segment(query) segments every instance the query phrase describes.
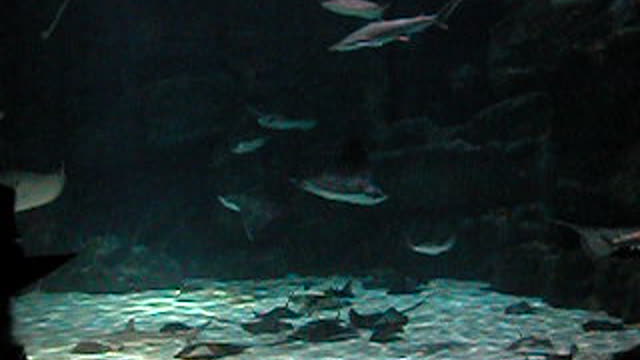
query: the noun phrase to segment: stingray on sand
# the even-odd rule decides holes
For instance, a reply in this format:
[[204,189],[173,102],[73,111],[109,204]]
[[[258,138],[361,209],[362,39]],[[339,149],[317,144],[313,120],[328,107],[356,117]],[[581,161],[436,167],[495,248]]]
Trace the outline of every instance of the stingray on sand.
[[189,360],[199,360],[218,359],[227,356],[239,354],[245,351],[248,347],[248,346],[229,343],[215,342],[204,342],[188,345],[177,353],[173,358]]
[[124,329],[113,332],[95,336],[82,343],[94,343],[103,344],[114,349],[140,345],[162,345],[173,339],[179,339],[189,343],[196,339],[199,335],[210,323],[210,321],[200,326],[187,329],[184,331],[147,331],[137,329],[135,325],[135,319],[130,319],[127,323]]
[[269,224],[275,219],[283,215],[285,209],[281,205],[266,195],[255,193],[248,193],[223,195],[217,197],[223,206],[228,209],[235,212],[239,212],[242,217],[243,224],[245,232],[249,240],[253,241],[256,239],[257,233]]
[[320,319],[311,321],[296,329],[289,337],[292,340],[303,340],[309,342],[325,342],[340,341],[354,338],[359,336],[357,331],[350,327],[342,325],[340,320],[334,319]]

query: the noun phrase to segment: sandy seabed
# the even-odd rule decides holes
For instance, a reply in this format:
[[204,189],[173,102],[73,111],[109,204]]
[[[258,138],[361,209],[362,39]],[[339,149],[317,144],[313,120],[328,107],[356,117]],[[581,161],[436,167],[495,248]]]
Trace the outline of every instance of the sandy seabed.
[[[382,311],[391,306],[401,309],[407,308],[422,300],[427,302],[409,314],[410,320],[400,341],[383,344],[368,341],[370,330],[360,330],[360,337],[339,342],[309,343],[299,341],[273,346],[269,344],[286,337],[286,333],[271,335],[251,335],[236,325],[214,321],[199,337],[197,341],[218,341],[252,345],[244,353],[226,357],[230,359],[292,360],[297,359],[331,360],[340,359],[369,360],[382,359],[497,360],[526,359],[523,355],[506,350],[509,345],[523,336],[546,337],[552,341],[556,350],[565,352],[573,343],[580,349],[575,359],[608,359],[607,354],[629,348],[640,343],[640,329],[611,332],[584,332],[581,325],[588,320],[616,320],[603,313],[553,308],[536,298],[526,298],[496,293],[483,283],[440,279],[431,281],[418,295],[388,295],[382,290],[365,290],[355,278],[353,306],[359,313]],[[178,339],[149,342],[143,339],[131,340],[123,344],[122,350],[93,355],[79,355],[69,353],[75,344],[84,340],[99,340],[104,335],[122,330],[129,319],[135,318],[137,330],[150,332],[159,330],[165,323],[179,321],[195,327],[207,321],[213,316],[239,322],[252,320],[254,311],[262,312],[284,304],[291,292],[300,292],[303,283],[315,290],[339,287],[347,281],[343,278],[316,278],[292,276],[284,279],[251,281],[219,281],[194,278],[188,281],[193,290],[186,292],[171,290],[148,291],[128,294],[30,293],[19,298],[14,302],[15,335],[24,344],[31,360],[97,359],[106,360],[148,360],[171,359],[186,344]],[[503,312],[507,306],[524,300],[541,309],[532,315],[507,315]],[[325,311],[291,321],[295,327],[312,319],[340,317],[347,320],[348,307],[340,311]]]

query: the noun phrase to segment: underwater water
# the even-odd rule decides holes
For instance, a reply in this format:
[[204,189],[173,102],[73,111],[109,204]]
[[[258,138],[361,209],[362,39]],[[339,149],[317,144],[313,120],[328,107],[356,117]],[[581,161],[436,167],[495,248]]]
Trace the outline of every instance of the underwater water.
[[[584,332],[581,325],[588,320],[616,320],[602,313],[551,307],[538,298],[526,298],[496,293],[480,282],[436,279],[421,287],[419,293],[408,295],[388,295],[382,290],[365,290],[356,278],[352,307],[360,313],[381,311],[392,306],[401,309],[410,307],[423,299],[425,303],[409,313],[409,321],[399,339],[384,344],[368,341],[370,330],[359,330],[359,337],[342,341],[313,343],[299,340],[277,345],[269,345],[287,334],[251,335],[236,325],[214,321],[194,342],[219,341],[251,346],[243,354],[229,355],[229,359],[394,359],[444,359],[523,360],[525,355],[506,349],[521,337],[533,336],[550,340],[554,346],[546,351],[566,352],[574,344],[579,348],[575,359],[605,359],[607,354],[629,348],[640,341],[640,329],[603,332]],[[290,277],[277,280],[224,282],[204,279],[189,280],[191,291],[180,293],[170,290],[154,291],[117,295],[92,295],[76,293],[51,294],[34,292],[18,299],[15,304],[16,333],[33,360],[66,359],[144,360],[171,358],[185,345],[183,341],[167,338],[161,341],[145,334],[156,332],[165,324],[177,321],[192,325],[202,324],[213,317],[230,321],[241,321],[253,318],[253,311],[261,312],[285,304],[289,295],[301,289],[302,284],[315,289],[326,288],[347,281],[339,278],[302,278]],[[95,355],[69,354],[75,343],[89,339],[118,343],[122,350]],[[290,321],[297,327],[311,319],[339,317],[347,321],[347,307],[340,311],[325,310]],[[124,339],[109,339],[109,335],[122,330],[126,322],[134,317],[140,336]],[[535,314],[523,315],[505,314],[506,307],[524,300],[537,309]]]
[[[24,346],[29,360],[101,359],[112,360],[198,359],[366,359],[565,360],[608,359],[611,354],[640,345],[640,0],[161,0],[127,1],[19,0],[2,7],[0,54],[0,262],[16,261],[0,282],[7,287],[0,311],[13,315],[0,318],[0,360]],[[281,321],[255,315],[284,304],[305,316]],[[355,296],[337,288],[353,279]],[[405,285],[407,294],[393,293]]]

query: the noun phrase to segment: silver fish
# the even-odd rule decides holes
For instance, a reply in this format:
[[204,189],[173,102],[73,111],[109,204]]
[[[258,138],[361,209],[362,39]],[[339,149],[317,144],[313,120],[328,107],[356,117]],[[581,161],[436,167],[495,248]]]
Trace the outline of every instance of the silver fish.
[[263,127],[274,130],[297,130],[308,131],[312,129],[316,126],[317,122],[312,119],[291,119],[279,114],[268,114],[262,116],[258,118],[258,124]]
[[433,25],[436,25],[444,29],[448,28],[445,23],[448,18],[463,0],[451,0],[440,9],[436,14],[428,15],[421,15],[410,18],[403,18],[392,20],[383,20],[370,23],[347,36],[339,42],[329,47],[329,51],[338,51],[342,52],[355,50],[368,47],[380,47],[388,43],[395,41],[402,41],[406,42],[410,40],[410,35],[424,30]]
[[407,244],[410,249],[415,252],[426,255],[434,256],[439,255],[452,249],[456,242],[456,238],[454,236],[450,236],[445,242],[440,244],[436,243],[427,242],[415,245],[411,243]]
[[231,147],[231,152],[238,155],[250,153],[255,151],[262,147],[269,141],[270,137],[266,136],[261,136],[256,138],[248,140],[244,140],[238,141],[235,145]]
[[0,173],[0,184],[13,188],[16,194],[15,207],[15,212],[21,212],[45,205],[53,201],[59,197],[64,187],[66,180],[66,175],[63,166],[60,170],[53,173],[39,173],[23,171],[9,171]]
[[223,196],[217,196],[218,199],[223,206],[228,209],[235,212],[240,212],[241,210],[238,204],[234,202],[231,198]]
[[329,0],[321,2],[322,7],[328,10],[341,15],[357,17],[372,20],[381,18],[383,13],[388,6],[381,6],[378,4],[373,2],[361,0]]
[[292,179],[291,181],[303,190],[325,199],[334,201],[366,206],[373,206],[382,203],[388,198],[379,187],[372,183],[370,179],[366,177],[360,177],[338,176],[325,174],[319,177],[301,180]]
[[307,131],[313,129],[318,123],[312,119],[292,119],[280,114],[268,114],[260,111],[251,106],[247,106],[248,111],[258,117],[257,121],[260,126],[266,128],[273,130],[298,130]]

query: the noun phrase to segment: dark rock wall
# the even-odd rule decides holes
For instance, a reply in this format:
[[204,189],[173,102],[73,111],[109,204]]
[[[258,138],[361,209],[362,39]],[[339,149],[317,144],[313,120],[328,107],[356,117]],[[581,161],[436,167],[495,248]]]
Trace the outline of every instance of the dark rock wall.
[[[326,12],[316,2],[256,1],[148,1],[70,2],[51,38],[40,39],[60,1],[18,1],[7,7],[8,28],[2,42],[5,52],[0,100],[5,117],[0,138],[2,168],[20,167],[46,171],[64,162],[70,179],[62,197],[52,205],[18,216],[28,253],[82,250],[79,258],[41,286],[54,290],[121,291],[175,285],[185,276],[247,277],[280,275],[292,271],[323,274],[388,267],[420,279],[445,276],[490,280],[500,290],[545,296],[556,304],[604,308],[631,319],[638,319],[637,263],[629,259],[593,264],[582,252],[575,237],[548,224],[550,217],[601,227],[638,224],[640,191],[637,135],[640,125],[636,1],[617,1],[630,8],[620,12],[610,1],[596,0],[567,5],[559,1],[485,2],[466,0],[450,20],[450,30],[432,29],[412,37],[412,42],[347,53],[330,53],[326,48],[363,23]],[[357,137],[366,143],[375,179],[391,198],[373,209],[325,202],[292,188],[287,179],[332,165],[342,142]],[[286,200],[289,210],[254,243],[247,241],[240,218],[218,204],[217,195],[244,191],[259,187]],[[247,105],[263,111],[317,119],[320,125],[311,132],[277,136],[259,153],[238,158],[228,151],[234,139],[260,132]],[[453,233],[459,239],[455,248],[437,259],[407,252],[406,239],[445,238]],[[389,9],[389,18],[434,12],[442,4],[395,1]]]

